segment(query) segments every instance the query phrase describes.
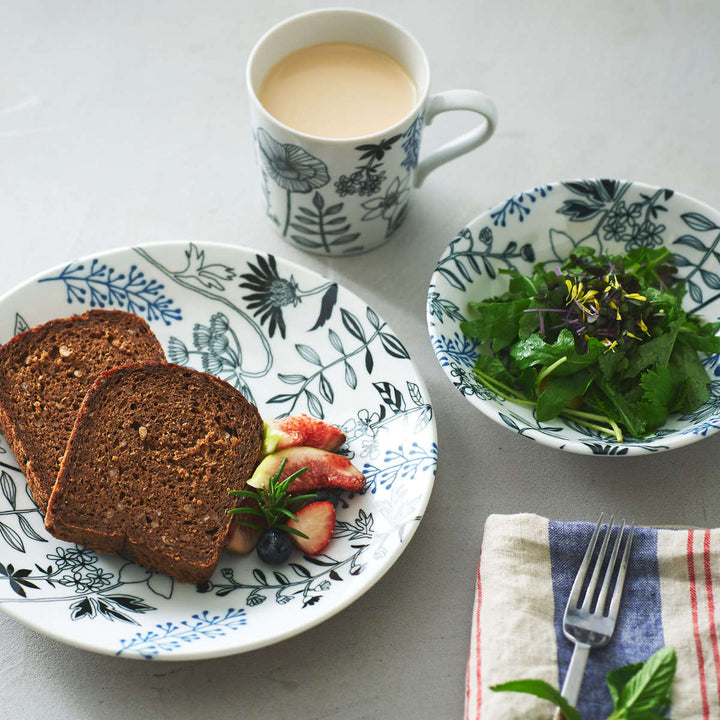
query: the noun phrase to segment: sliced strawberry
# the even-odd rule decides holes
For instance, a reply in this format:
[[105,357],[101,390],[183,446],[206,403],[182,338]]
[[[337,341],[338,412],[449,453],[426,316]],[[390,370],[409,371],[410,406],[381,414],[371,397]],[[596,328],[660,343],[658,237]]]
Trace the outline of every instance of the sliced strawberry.
[[263,453],[267,455],[276,451],[292,447],[305,446],[332,451],[339,449],[346,440],[346,436],[336,427],[317,419],[304,415],[296,415],[278,419],[264,420],[264,427]]
[[331,502],[325,501],[319,501],[310,503],[296,512],[297,521],[290,520],[286,523],[288,527],[293,528],[305,534],[308,538],[303,538],[293,533],[289,536],[294,545],[304,553],[312,555],[319,553],[327,546],[332,536],[335,525],[335,509]]
[[[234,520],[245,521],[258,524],[262,524],[262,518],[254,514],[234,513],[226,541],[226,548],[231,551],[241,554],[249,554],[256,546],[261,534],[260,530],[241,525]],[[239,507],[257,506],[257,502],[249,498],[242,498],[239,504]]]
[[346,457],[320,449],[308,447],[293,447],[270,454],[264,458],[248,481],[249,485],[258,488],[267,487],[269,478],[274,476],[285,458],[286,462],[280,480],[307,466],[306,471],[290,483],[289,490],[292,494],[299,494],[323,488],[338,488],[355,492],[361,492],[365,486],[365,477]]

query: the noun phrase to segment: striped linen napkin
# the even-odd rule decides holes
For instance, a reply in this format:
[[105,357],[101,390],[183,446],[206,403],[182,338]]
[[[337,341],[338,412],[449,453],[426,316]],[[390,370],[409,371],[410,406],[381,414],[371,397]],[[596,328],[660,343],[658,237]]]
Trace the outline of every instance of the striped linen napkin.
[[[549,703],[523,694],[491,692],[490,687],[514,679],[537,678],[561,687],[572,652],[572,644],[562,634],[562,617],[569,592],[594,528],[594,523],[553,521],[532,514],[491,515],[485,525],[472,620],[472,630],[466,682],[466,720],[548,720],[555,710]],[[605,680],[608,671],[627,664],[641,662],[665,645],[676,648],[677,670],[672,692],[671,717],[675,720],[717,720],[720,716],[720,646],[717,629],[720,624],[720,609],[715,609],[715,597],[720,595],[720,549],[720,529],[706,530],[636,528],[626,582],[616,629],[609,646],[591,651],[577,707],[583,720],[605,720],[614,708]]]

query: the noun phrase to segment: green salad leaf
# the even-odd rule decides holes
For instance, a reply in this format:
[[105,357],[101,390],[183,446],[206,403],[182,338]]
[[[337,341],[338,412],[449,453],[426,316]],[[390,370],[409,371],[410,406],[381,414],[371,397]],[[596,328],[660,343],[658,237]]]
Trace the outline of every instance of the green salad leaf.
[[[525,299],[482,303],[482,308],[478,308],[480,316],[477,320],[461,323],[461,329],[466,335],[477,338],[485,342],[492,342],[492,349],[497,352],[511,344],[518,334],[519,324],[525,309],[530,305],[530,299]],[[475,304],[471,303],[471,307]]]
[[549,420],[555,417],[577,398],[584,396],[593,380],[593,376],[586,368],[570,375],[561,376],[553,375],[548,378],[544,388],[539,394],[537,399],[536,412],[538,420],[543,421]]
[[708,400],[710,380],[698,354],[720,353],[720,322],[707,323],[681,309],[686,285],[676,279],[672,253],[665,248],[635,248],[625,255],[596,255],[592,248],[577,248],[559,268],[547,269],[542,263],[536,264],[530,277],[509,269],[508,291],[498,296],[469,304],[470,319],[460,324],[463,333],[485,345],[474,368],[477,379],[506,399],[536,407],[538,421],[548,421],[559,414],[621,440],[624,432],[639,437],[653,432],[667,421],[670,412],[691,413]]
[[700,362],[696,351],[684,344],[677,343],[670,358],[670,368],[679,382],[684,381],[685,393],[684,402],[680,405],[679,410],[684,413],[689,413],[706,402],[710,396],[708,385],[709,379],[705,370]]
[[547,367],[555,364],[553,371],[555,375],[568,375],[597,363],[598,355],[606,349],[597,339],[591,338],[585,352],[578,352],[573,335],[568,329],[562,329],[554,343],[547,343],[538,332],[525,339],[517,342],[510,348],[510,356],[521,370],[531,366],[538,366]]

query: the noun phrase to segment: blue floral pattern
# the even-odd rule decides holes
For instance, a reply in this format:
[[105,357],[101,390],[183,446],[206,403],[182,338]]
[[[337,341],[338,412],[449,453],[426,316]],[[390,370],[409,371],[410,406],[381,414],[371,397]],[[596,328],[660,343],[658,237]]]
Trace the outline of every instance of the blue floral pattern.
[[122,555],[109,556],[60,542],[49,536],[17,465],[0,435],[0,605],[4,611],[42,631],[48,608],[52,609],[54,634],[71,643],[123,657],[161,659],[210,657],[259,646],[334,614],[349,594],[357,598],[395,560],[421,520],[435,474],[437,448],[432,406],[402,341],[373,310],[338,284],[267,254],[227,246],[174,243],[115,251],[101,257],[79,261],[45,274],[7,296],[0,318],[0,341],[55,316],[58,304],[66,303],[68,291],[80,310],[96,301],[88,285],[84,294],[67,288],[89,272],[114,284],[119,274],[109,268],[132,267],[156,300],[163,294],[170,308],[183,307],[175,316],[154,314],[149,321],[171,361],[218,375],[255,401],[265,418],[304,411],[343,427],[349,439],[343,451],[369,478],[363,494],[340,493],[335,536],[323,555],[307,557],[295,549],[287,564],[274,568],[263,565],[254,555],[246,557],[225,554],[210,582],[197,587],[174,583],[169,577],[138,566]]
[[94,258],[88,263],[70,263],[56,275],[43,278],[39,282],[62,282],[65,287],[67,304],[88,304],[90,308],[118,308],[144,317],[150,322],[161,318],[166,325],[182,319],[182,313],[179,307],[173,307],[174,302],[163,294],[164,285],[156,280],[147,278],[144,273],[133,263],[127,272],[119,272],[111,266]]
[[489,214],[494,226],[506,227],[508,223],[514,216],[521,224],[530,213],[532,204],[538,200],[546,197],[548,193],[553,190],[553,186],[549,185],[534,188],[532,191],[526,191],[517,195],[513,196],[492,210]]
[[402,223],[407,212],[409,191],[409,174],[402,178],[396,177],[388,187],[384,195],[373,198],[362,203],[365,212],[361,220],[366,221],[381,218],[387,222],[386,237],[390,237]]
[[[291,210],[293,193],[308,193],[327,184],[330,179],[325,163],[296,145],[279,143],[270,136],[264,129],[259,128],[256,135],[259,154],[265,171],[286,193],[287,202],[286,213],[283,235],[287,234],[292,215]],[[271,209],[268,204],[268,215]]]
[[536,261],[552,266],[561,263],[575,247],[589,246],[598,251],[626,252],[636,247],[655,247],[663,243],[675,253],[675,264],[688,289],[686,309],[714,321],[720,317],[720,214],[670,190],[615,179],[585,179],[537,187],[512,197],[488,210],[456,235],[437,264],[427,295],[427,317],[431,342],[439,362],[457,390],[492,419],[519,434],[576,453],[615,456],[644,454],[670,449],[715,432],[720,425],[720,378],[717,356],[705,360],[712,379],[710,400],[693,414],[674,417],[650,438],[627,438],[620,444],[579,424],[558,418],[546,423],[538,422],[531,410],[505,400],[474,379],[475,345],[459,331],[469,302],[504,292],[507,281],[499,275],[504,268],[529,273]]
[[315,191],[311,207],[301,207],[291,226],[295,232],[289,236],[297,245],[309,250],[322,250],[327,254],[339,249],[342,254],[361,252],[364,246],[354,243],[360,237],[360,233],[351,231],[351,226],[345,215],[340,214],[345,206],[342,202],[328,205],[320,192]]
[[116,652],[116,656],[136,654],[145,659],[152,659],[162,654],[172,653],[202,639],[211,640],[218,637],[223,637],[247,624],[247,616],[244,609],[229,608],[224,615],[213,615],[206,610],[192,616],[190,620],[183,620],[178,623],[168,622],[156,626],[154,630],[139,632],[129,638],[121,638],[120,649]]
[[[383,228],[381,237],[390,238],[402,224],[407,214],[412,173],[418,165],[424,117],[421,113],[411,120],[404,132],[381,138],[377,141],[356,146],[357,164],[331,178],[329,166],[333,165],[296,144],[278,142],[264,128],[258,128],[254,133],[257,156],[261,167],[262,187],[268,217],[281,229],[283,237],[305,250],[324,255],[345,255],[359,253],[377,245],[377,233],[372,232],[373,240],[370,247],[363,238],[370,228]],[[292,199],[294,194],[311,194],[310,201],[300,205]],[[285,205],[284,223],[277,217],[283,213],[277,210],[282,201]]]
[[[503,249],[496,248],[494,231],[488,226],[484,226],[475,233],[469,228],[463,228],[450,243],[449,249],[436,265],[436,273],[440,274],[449,285],[462,291],[477,278],[485,274],[493,280],[497,277],[498,269],[516,269],[516,262],[534,263],[535,251],[531,243],[523,243],[520,247],[514,239],[508,241]],[[436,292],[433,297],[437,303],[433,306],[433,312],[444,302],[447,308],[455,304],[445,299],[441,300]]]
[[402,134],[402,146],[405,156],[401,164],[404,167],[409,171],[415,170],[419,162],[419,157],[423,126],[424,126],[424,114],[420,113],[413,121],[406,131]]
[[343,197],[347,195],[372,196],[379,192],[387,176],[386,171],[380,168],[384,166],[383,159],[388,152],[392,150],[393,145],[401,138],[400,134],[383,140],[378,143],[358,145],[355,149],[361,153],[359,157],[361,163],[349,176],[342,174],[335,184],[335,189],[339,196]]

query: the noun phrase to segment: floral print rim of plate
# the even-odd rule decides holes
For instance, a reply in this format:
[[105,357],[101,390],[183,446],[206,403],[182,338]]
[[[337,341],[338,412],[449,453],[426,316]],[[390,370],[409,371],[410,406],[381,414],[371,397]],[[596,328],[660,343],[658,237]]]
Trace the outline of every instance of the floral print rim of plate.
[[538,423],[532,409],[504,400],[475,379],[473,371],[478,345],[459,330],[469,303],[499,294],[507,289],[507,277],[497,271],[510,268],[529,274],[536,262],[560,264],[576,246],[589,246],[600,252],[624,253],[638,246],[655,247],[665,244],[674,254],[679,276],[684,279],[688,290],[683,307],[711,322],[720,319],[720,213],[705,204],[670,189],[619,179],[581,179],[538,186],[513,196],[487,210],[459,231],[438,261],[429,286],[426,313],[432,347],[443,370],[460,393],[489,418],[523,436],[572,453],[623,457],[674,449],[702,439],[720,429],[720,356],[714,355],[703,360],[711,379],[709,402],[689,415],[674,414],[655,434],[640,438],[626,437],[621,443],[577,423],[560,418]]
[[117,250],[71,262],[33,278],[0,299],[0,342],[49,319],[81,313],[92,307],[119,308],[144,316],[161,342],[170,361],[209,372],[229,382],[257,404],[264,418],[303,412],[339,425],[349,438],[344,451],[367,477],[367,488],[361,495],[341,494],[334,537],[322,555],[306,556],[296,549],[286,564],[271,568],[253,554],[243,557],[225,551],[211,581],[199,586],[177,583],[167,576],[144,569],[121,555],[105,555],[50,537],[6,442],[0,435],[0,610],[43,633],[72,645],[119,657],[167,660],[192,660],[238,653],[271,644],[313,627],[358,599],[393,565],[418,527],[431,493],[437,461],[436,429],[428,393],[402,341],[370,307],[345,288],[295,264],[255,250],[218,244],[166,243]]

